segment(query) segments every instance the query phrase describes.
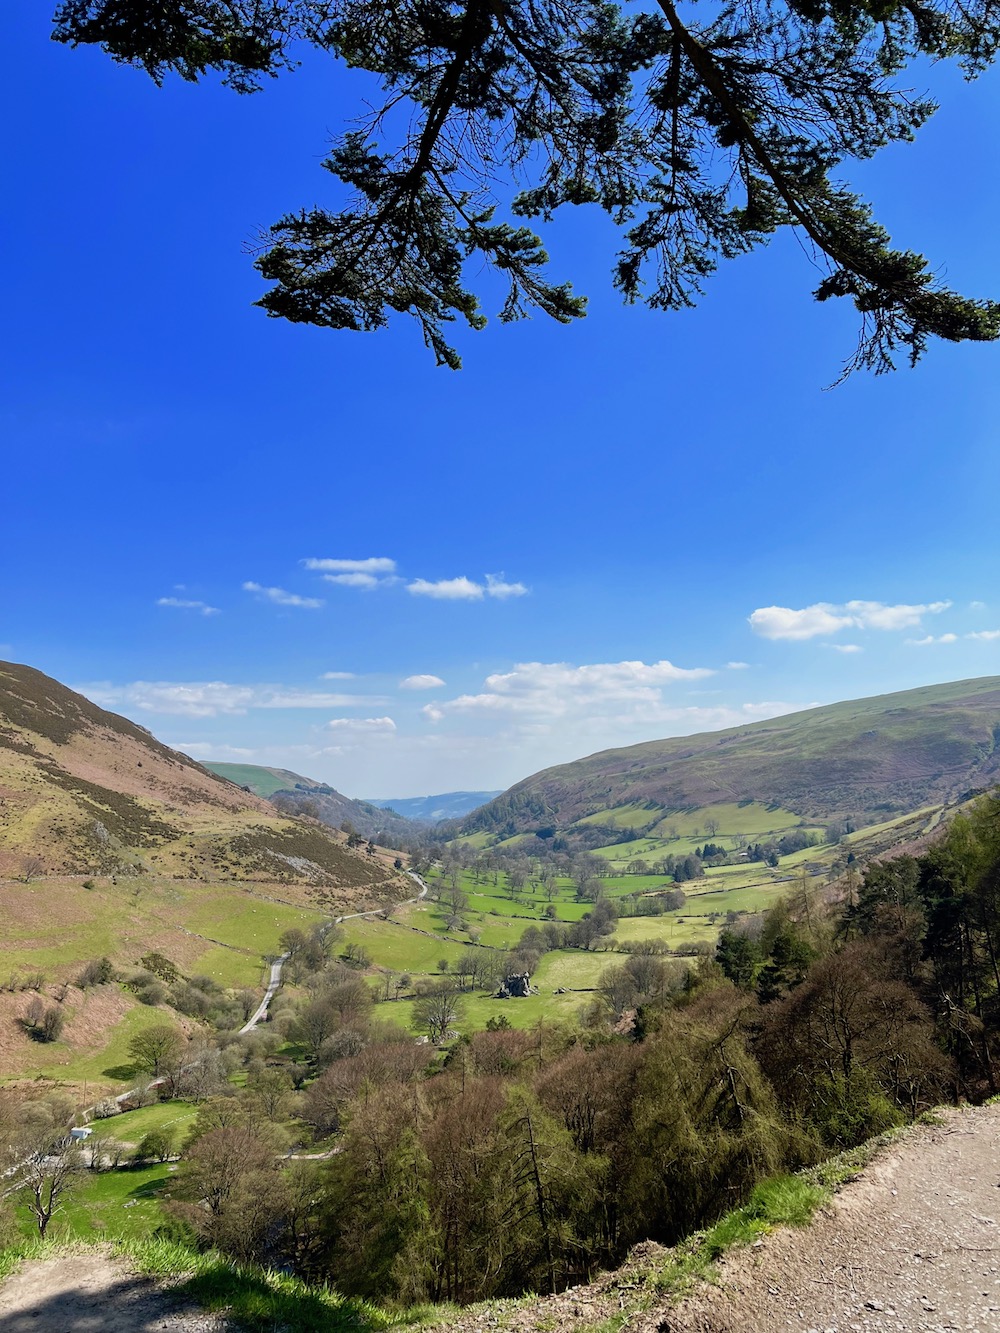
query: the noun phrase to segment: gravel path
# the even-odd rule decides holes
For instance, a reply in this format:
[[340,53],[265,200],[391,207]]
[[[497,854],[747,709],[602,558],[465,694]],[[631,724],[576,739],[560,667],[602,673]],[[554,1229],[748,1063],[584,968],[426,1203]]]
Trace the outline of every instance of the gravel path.
[[807,1231],[783,1230],[770,1235],[759,1247],[737,1254],[723,1269],[721,1290],[701,1294],[653,1324],[662,1333],[717,1333],[731,1329],[772,1333],[944,1333],[1000,1330],[1000,1105],[947,1114],[943,1127],[920,1127],[906,1141],[871,1163],[860,1180],[845,1189]]
[[130,1273],[124,1265],[98,1250],[27,1263],[0,1288],[0,1326],[4,1333],[235,1333],[232,1323],[175,1300],[168,1289]]

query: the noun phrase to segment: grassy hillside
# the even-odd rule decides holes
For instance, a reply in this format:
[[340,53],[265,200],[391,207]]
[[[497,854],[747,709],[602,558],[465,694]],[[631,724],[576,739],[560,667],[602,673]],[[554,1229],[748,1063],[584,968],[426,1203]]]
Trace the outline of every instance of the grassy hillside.
[[[345,837],[309,820],[293,818],[163,745],[143,728],[107,711],[31,668],[0,662],[0,1077],[31,1075],[113,1087],[130,1038],[140,1025],[163,1020],[163,1012],[116,985],[80,991],[74,985],[85,963],[105,956],[123,976],[135,971],[150,950],[163,954],[186,976],[205,976],[222,988],[261,988],[263,957],[280,953],[279,938],[290,926],[307,930],[334,915],[395,903],[412,892],[411,882],[393,869],[393,854],[349,849]],[[57,1004],[66,1022],[59,1040],[41,1045],[27,1033],[23,1018],[37,998]]]
[[868,824],[923,807],[957,799],[967,790],[990,786],[1000,775],[1000,677],[990,677],[841,703],[719,732],[655,741],[601,753],[530,776],[466,818],[462,833],[510,836],[547,827],[562,829],[585,822],[609,828],[609,842],[617,840],[616,827],[648,833],[686,811],[703,811],[711,819],[710,808],[751,803],[788,810],[809,823],[847,817]]
[[221,762],[206,762],[201,766],[241,787],[248,787],[252,793],[266,799],[278,791],[292,790],[298,787],[309,789],[323,785],[289,770],[258,765]]

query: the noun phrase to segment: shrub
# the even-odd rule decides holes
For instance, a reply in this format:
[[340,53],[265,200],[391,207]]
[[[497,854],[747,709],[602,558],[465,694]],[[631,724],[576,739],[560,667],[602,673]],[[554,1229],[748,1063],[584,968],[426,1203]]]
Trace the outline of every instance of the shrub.
[[113,981],[116,977],[115,969],[107,956],[99,959],[92,960],[85,964],[77,979],[76,985],[83,989]]
[[121,1106],[114,1097],[107,1097],[100,1100],[93,1108],[93,1115],[95,1119],[103,1119],[112,1117],[121,1113]]
[[175,1134],[167,1128],[162,1128],[149,1131],[142,1139],[137,1147],[135,1155],[136,1160],[153,1160],[164,1162],[174,1155],[176,1146]]
[[142,956],[139,961],[142,967],[171,985],[181,979],[180,971],[173,962],[160,953],[153,951]]

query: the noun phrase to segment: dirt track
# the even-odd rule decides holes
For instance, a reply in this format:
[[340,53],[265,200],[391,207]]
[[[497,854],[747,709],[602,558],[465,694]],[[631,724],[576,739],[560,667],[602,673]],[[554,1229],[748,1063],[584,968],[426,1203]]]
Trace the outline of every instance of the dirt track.
[[739,1253],[724,1267],[722,1289],[699,1296],[648,1326],[666,1333],[712,1333],[732,1329],[764,1333],[892,1330],[896,1333],[941,1333],[945,1330],[1000,1330],[1000,1105],[949,1114],[944,1126],[920,1128],[902,1144],[876,1160],[859,1181],[846,1188],[808,1231],[783,1230],[768,1237],[760,1247]]
[[0,1290],[0,1327],[4,1333],[230,1333],[234,1325],[178,1302],[169,1292],[151,1281],[129,1273],[125,1267],[97,1249],[86,1253],[27,1263]]

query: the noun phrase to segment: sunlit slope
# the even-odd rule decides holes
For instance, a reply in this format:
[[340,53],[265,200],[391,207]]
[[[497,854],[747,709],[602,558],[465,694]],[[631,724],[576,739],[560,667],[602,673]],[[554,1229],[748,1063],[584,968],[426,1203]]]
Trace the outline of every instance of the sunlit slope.
[[285,769],[258,765],[211,761],[202,765],[207,770],[239,786],[248,787],[253,794],[267,798],[276,792],[298,788],[309,789],[323,785],[301,775]]
[[865,822],[956,799],[970,789],[989,786],[1000,777],[1000,677],[986,677],[835,704],[719,732],[649,742],[597,754],[532,775],[469,816],[461,826],[465,833],[511,834],[551,826],[563,828],[593,816],[592,822],[647,827],[667,812],[753,801],[782,807],[807,820],[823,821],[848,815]]
[[60,874],[148,875],[205,881],[230,880],[312,885],[333,892],[347,905],[364,900],[404,896],[405,884],[382,859],[348,850],[341,837],[311,822],[284,817],[268,802],[211,773],[187,757],[161,744],[145,729],[97,705],[31,667],[0,662],[0,878]]

